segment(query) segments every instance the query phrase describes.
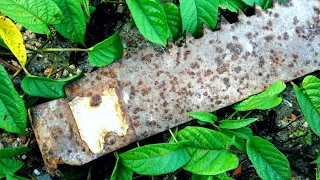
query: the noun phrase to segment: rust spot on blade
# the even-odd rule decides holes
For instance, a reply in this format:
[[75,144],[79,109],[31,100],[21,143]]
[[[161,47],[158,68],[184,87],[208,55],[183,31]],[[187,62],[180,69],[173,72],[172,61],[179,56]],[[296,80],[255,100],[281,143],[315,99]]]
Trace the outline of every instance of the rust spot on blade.
[[95,93],[92,97],[91,95],[90,104],[93,108],[94,107],[99,106],[101,104],[102,100],[100,95],[96,94]]

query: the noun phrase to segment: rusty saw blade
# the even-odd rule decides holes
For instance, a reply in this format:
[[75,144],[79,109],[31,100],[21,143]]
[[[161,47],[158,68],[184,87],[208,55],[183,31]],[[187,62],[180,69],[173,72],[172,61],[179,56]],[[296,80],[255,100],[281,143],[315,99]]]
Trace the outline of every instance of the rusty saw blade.
[[320,0],[303,1],[299,0],[291,0],[285,3],[279,4],[275,1],[273,9],[263,11],[260,7],[256,7],[256,15],[249,17],[240,12],[237,23],[231,24],[222,18],[221,30],[213,32],[205,28],[203,37],[197,40],[187,34],[185,46],[179,47],[172,44],[167,53],[160,53],[149,47],[136,54],[127,55],[117,62],[89,74],[85,77],[69,85],[65,89],[68,98],[55,100],[37,106],[30,109],[30,116],[32,120],[32,126],[46,165],[50,173],[54,172],[59,164],[81,165],[133,142],[156,134],[191,120],[185,113],[191,111],[204,111],[211,112],[230,105],[262,91],[278,80],[289,81],[320,69],[319,53],[320,49]]

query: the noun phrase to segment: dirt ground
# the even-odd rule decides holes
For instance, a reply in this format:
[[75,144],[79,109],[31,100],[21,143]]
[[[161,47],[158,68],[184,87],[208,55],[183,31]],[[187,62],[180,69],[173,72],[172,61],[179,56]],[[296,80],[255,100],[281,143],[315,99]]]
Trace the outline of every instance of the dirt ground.
[[[320,146],[320,139],[310,131],[298,105],[293,91],[290,85],[287,85],[287,89],[281,94],[283,101],[278,107],[264,111],[254,111],[247,117],[257,117],[260,119],[251,126],[254,134],[267,139],[271,142],[283,153],[288,157],[292,170],[292,179],[315,179],[315,166],[310,164],[315,159]],[[0,148],[26,146],[30,148],[29,152],[19,157],[25,164],[17,174],[25,177],[45,180],[54,179],[109,179],[115,164],[115,158],[113,152],[81,167],[75,167],[63,165],[58,167],[61,171],[61,176],[52,177],[47,174],[41,154],[32,130],[29,123],[27,130],[27,136],[20,136],[8,133],[0,129]],[[134,53],[149,45],[163,51],[161,47],[147,41],[143,37],[136,28],[131,29],[131,22],[128,10],[125,6],[113,4],[101,4],[93,14],[90,23],[87,28],[86,41],[87,46],[89,47],[103,40],[114,33],[116,29],[121,28],[120,34],[126,53]],[[59,60],[51,77],[56,78],[67,77],[73,73],[87,73],[97,69],[89,65],[86,53],[78,52],[71,52],[62,54],[68,62]],[[46,42],[46,36],[37,35],[22,29],[27,47],[31,49],[38,48],[44,43],[47,43],[47,47],[77,47],[77,45],[57,35],[52,39]],[[41,76],[46,76],[48,73],[48,68],[52,67],[53,59],[50,55],[39,55],[31,61],[27,67],[30,73]],[[243,168],[241,173],[233,176],[236,179],[259,179],[253,167],[250,163],[247,156],[239,155]],[[47,99],[27,97],[20,88],[20,82],[24,75],[21,72],[14,80],[14,84],[24,98],[28,107],[48,101]],[[167,175],[154,177],[154,179],[191,179],[191,174],[185,171],[181,170]],[[140,146],[148,144],[168,141],[170,134],[165,132],[139,142]],[[229,106],[216,112],[217,116],[222,119],[227,117],[234,112]],[[236,16],[234,13],[223,11],[222,14],[226,15],[229,22],[235,22]],[[15,67],[17,64],[12,57],[7,57],[2,59]],[[118,152],[123,152],[137,146],[136,142],[132,144],[119,150]],[[151,177],[145,176],[141,176],[134,174],[135,179],[151,179]],[[188,125],[199,125],[195,120],[179,127],[182,128]],[[6,68],[11,75],[15,73],[15,68]],[[301,84],[302,78],[295,80],[295,84]],[[237,118],[245,114],[239,113],[233,118]],[[320,77],[320,71],[313,74]],[[184,42],[181,38],[178,43]],[[233,175],[231,170],[228,175]]]

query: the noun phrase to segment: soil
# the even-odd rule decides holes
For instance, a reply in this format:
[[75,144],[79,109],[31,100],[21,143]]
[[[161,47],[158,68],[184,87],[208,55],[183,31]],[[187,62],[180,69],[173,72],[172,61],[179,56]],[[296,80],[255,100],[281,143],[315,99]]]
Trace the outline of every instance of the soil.
[[[257,117],[260,119],[251,126],[254,134],[267,139],[271,142],[283,153],[288,157],[292,170],[292,179],[315,179],[315,166],[309,164],[315,160],[320,146],[320,139],[310,131],[298,105],[293,90],[289,84],[286,89],[281,95],[283,101],[278,107],[264,111],[253,111],[247,117]],[[109,179],[115,164],[115,158],[112,152],[83,166],[77,167],[63,165],[59,166],[61,173],[60,177],[58,176],[52,177],[47,174],[41,154],[32,130],[29,123],[27,130],[27,136],[21,136],[5,132],[0,129],[0,148],[26,146],[30,148],[27,154],[17,157],[26,163],[16,174],[24,177],[35,178],[44,180],[51,179]],[[103,3],[97,6],[97,10],[92,15],[91,21],[87,27],[86,42],[87,46],[90,47],[113,34],[118,29],[122,30],[120,34],[126,53],[134,53],[146,47],[151,46],[163,52],[161,47],[150,42],[145,39],[136,28],[131,28],[132,24],[128,10],[125,5]],[[61,54],[65,60],[58,59],[53,72],[50,77],[55,78],[67,77],[74,73],[87,73],[96,69],[88,63],[87,54],[80,52],[70,52]],[[30,73],[41,76],[47,76],[54,63],[53,56],[46,54],[38,55],[31,61],[27,67]],[[236,179],[260,179],[257,175],[247,156],[239,155],[242,166],[242,172],[233,176]],[[118,150],[118,153],[124,152],[135,147],[155,143],[167,142],[170,138],[168,131],[138,142]],[[28,48],[36,50],[47,41],[47,36],[36,35],[20,27],[24,34],[24,38]],[[20,82],[24,75],[21,72],[13,81],[15,86],[24,98],[28,107],[48,101],[48,99],[30,97],[24,94],[20,87]],[[57,34],[55,37],[47,42],[47,47],[78,47],[79,45],[73,43]],[[154,179],[191,179],[191,174],[183,170],[166,175],[154,177]],[[0,59],[8,63],[14,67],[5,66],[11,76],[19,66],[12,56],[0,57]],[[226,118],[235,111],[232,108],[228,107],[214,113],[221,119]],[[235,13],[224,10],[220,12],[222,13],[230,23],[235,22],[237,18]],[[199,125],[195,120],[178,127],[180,129],[188,125]],[[151,177],[145,176],[141,176],[134,174],[135,179],[152,179]],[[309,146],[307,137],[308,133],[312,133],[312,144]],[[238,113],[233,117],[236,119],[244,115],[244,113]],[[248,9],[246,13],[249,15],[253,15],[253,9]],[[295,84],[301,84],[302,78],[295,80]],[[302,132],[302,136],[296,136],[294,132]],[[320,77],[320,71],[313,74]],[[231,176],[233,172],[227,172]],[[183,43],[183,38],[179,40]]]

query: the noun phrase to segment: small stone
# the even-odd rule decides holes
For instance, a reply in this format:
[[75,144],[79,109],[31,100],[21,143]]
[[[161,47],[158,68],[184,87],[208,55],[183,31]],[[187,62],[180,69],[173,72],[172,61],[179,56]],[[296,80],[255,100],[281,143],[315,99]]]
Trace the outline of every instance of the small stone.
[[17,142],[21,142],[21,139],[19,138],[16,139]]
[[75,73],[78,74],[82,73],[82,71],[78,68],[77,68]]
[[306,122],[304,122],[303,125],[304,128],[307,128],[308,127],[308,123]]
[[298,124],[296,123],[298,122],[293,122],[291,125],[291,126],[296,128]]
[[7,137],[7,133],[2,133],[1,137],[2,136],[3,137]]
[[3,149],[4,147],[4,146],[1,142],[0,144],[0,149]]
[[36,169],[33,171],[36,176],[37,174],[37,176],[41,174],[39,170],[37,169]]
[[283,99],[283,101],[288,107],[292,107],[292,103],[285,99]]
[[65,69],[64,68],[62,76],[63,75],[64,76],[68,76],[69,74],[69,72]]
[[22,158],[24,160],[28,157],[26,155],[22,155],[21,159]]
[[13,143],[14,142],[14,138],[10,138],[6,141],[9,143]]
[[297,118],[295,114],[290,114],[290,121],[295,121]]
[[21,139],[21,143],[24,144],[26,143],[27,137],[25,136],[21,136],[20,139]]
[[70,69],[74,70],[75,69],[75,65],[71,64],[73,65],[68,66],[70,67]]
[[37,180],[52,180],[52,179],[48,174],[44,174],[40,176],[37,176]]

